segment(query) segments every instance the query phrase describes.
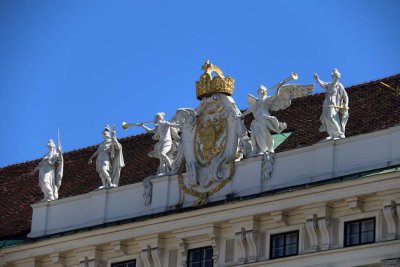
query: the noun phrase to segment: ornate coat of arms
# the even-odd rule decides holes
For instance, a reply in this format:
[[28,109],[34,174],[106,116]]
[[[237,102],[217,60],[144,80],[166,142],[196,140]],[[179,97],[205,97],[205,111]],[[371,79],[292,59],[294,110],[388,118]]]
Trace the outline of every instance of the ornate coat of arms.
[[[246,129],[240,116],[240,112],[231,96],[233,92],[234,84],[234,80],[230,77],[225,77],[219,68],[206,61],[202,68],[204,72],[196,83],[196,90],[197,98],[201,101],[199,107],[195,109],[179,109],[172,121],[181,125],[181,144],[176,158],[174,162],[175,170],[178,174],[180,188],[186,193],[196,196],[198,199],[194,206],[207,203],[207,197],[218,191],[231,180],[234,173],[234,164],[238,151],[238,140],[244,135],[246,135]],[[186,176],[182,174],[186,166]],[[212,77],[212,72],[216,72],[216,76]]]
[[[143,125],[145,123],[129,124],[124,123],[124,127],[135,126],[142,126],[146,131],[159,137],[155,147],[160,149],[156,149],[153,156],[159,158],[160,166],[157,175],[178,175],[178,182],[180,190],[197,198],[194,207],[208,203],[208,197],[219,191],[233,178],[235,171],[235,162],[242,157],[250,157],[263,155],[261,174],[267,181],[272,173],[273,153],[274,143],[270,132],[281,132],[286,128],[286,124],[278,121],[276,117],[270,115],[268,110],[277,110],[286,108],[291,104],[291,99],[306,95],[312,91],[314,85],[284,85],[288,80],[297,79],[297,74],[293,73],[289,78],[270,88],[277,88],[277,93],[272,97],[268,97],[264,87],[260,86],[258,99],[250,95],[249,100],[250,107],[245,113],[241,113],[232,97],[234,86],[234,79],[224,76],[220,68],[212,64],[207,60],[202,68],[204,72],[196,83],[196,95],[200,102],[199,106],[195,109],[187,108],[179,108],[171,121],[167,121],[158,113],[154,122],[155,128],[151,129]],[[146,206],[151,202],[151,180],[157,176],[146,178],[144,195]],[[243,116],[252,112],[255,118],[251,125],[252,132],[250,138],[243,121]],[[180,133],[175,136],[171,133],[176,131]]]

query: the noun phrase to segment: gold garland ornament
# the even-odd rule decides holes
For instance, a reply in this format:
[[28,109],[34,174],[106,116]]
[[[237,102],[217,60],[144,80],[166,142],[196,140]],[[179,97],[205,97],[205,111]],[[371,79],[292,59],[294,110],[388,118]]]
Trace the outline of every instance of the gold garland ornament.
[[215,187],[205,192],[200,192],[192,188],[190,188],[186,187],[185,182],[184,184],[183,174],[185,163],[185,161],[183,161],[180,167],[178,174],[178,183],[180,190],[181,190],[186,193],[196,197],[198,198],[193,205],[193,207],[198,207],[204,205],[208,203],[208,197],[220,191],[225,185],[231,181],[235,173],[235,158],[230,164],[230,173],[228,177],[222,181]]

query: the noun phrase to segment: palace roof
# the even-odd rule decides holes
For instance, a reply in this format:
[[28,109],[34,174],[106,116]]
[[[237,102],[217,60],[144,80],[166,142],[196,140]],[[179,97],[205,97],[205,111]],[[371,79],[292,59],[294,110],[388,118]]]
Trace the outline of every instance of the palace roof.
[[[37,174],[31,176],[30,173],[42,159],[32,161],[11,165],[0,169],[0,239],[14,239],[25,238],[31,227],[32,210],[30,205],[41,200],[43,195],[39,187]],[[346,88],[350,100],[349,111],[350,115],[346,130],[346,136],[353,136],[386,129],[400,124],[400,97],[398,93],[379,82],[383,82],[394,88],[400,87],[400,73],[386,78],[352,86]],[[319,118],[321,113],[324,94],[320,93],[293,100],[290,108],[273,113],[280,121],[287,123],[288,127],[286,131],[292,133],[275,151],[280,152],[315,144],[324,139],[328,134],[319,132],[320,122]],[[98,146],[92,146],[64,153],[64,173],[63,182],[59,193],[61,198],[84,194],[94,190],[100,186],[101,182],[94,165],[88,165],[88,160]],[[121,171],[120,186],[141,182],[147,177],[155,174],[158,166],[158,160],[146,156],[153,148],[154,142],[150,134],[142,134],[120,139],[119,140],[123,147],[124,158],[126,166]],[[245,122],[248,127],[252,119],[251,115],[246,117]]]

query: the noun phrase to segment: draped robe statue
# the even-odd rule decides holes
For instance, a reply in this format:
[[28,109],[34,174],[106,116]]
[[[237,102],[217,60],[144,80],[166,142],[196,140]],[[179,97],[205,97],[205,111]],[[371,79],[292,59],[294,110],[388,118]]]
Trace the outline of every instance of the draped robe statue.
[[118,141],[116,137],[116,133],[114,129],[113,129],[111,138],[110,133],[110,127],[107,125],[102,133],[104,140],[98,147],[96,152],[93,154],[89,160],[89,164],[91,164],[94,157],[96,157],[96,169],[102,181],[103,185],[99,187],[99,189],[117,187],[119,183],[121,169],[125,166],[122,151],[122,146]]
[[322,113],[320,119],[322,124],[320,128],[320,132],[327,132],[329,136],[328,135],[327,139],[334,139],[345,138],[345,129],[349,116],[348,109],[349,99],[343,85],[339,81],[341,75],[337,69],[334,69],[331,74],[332,78],[332,82],[328,83],[320,80],[317,74],[314,74],[314,78],[322,88],[326,89],[325,99],[323,103]]
[[60,145],[57,149],[52,139],[50,139],[47,145],[49,150],[48,154],[44,156],[40,163],[37,166],[31,173],[32,174],[39,170],[39,185],[44,195],[43,201],[50,201],[58,199],[58,191],[61,185],[63,174],[63,158],[61,149]]

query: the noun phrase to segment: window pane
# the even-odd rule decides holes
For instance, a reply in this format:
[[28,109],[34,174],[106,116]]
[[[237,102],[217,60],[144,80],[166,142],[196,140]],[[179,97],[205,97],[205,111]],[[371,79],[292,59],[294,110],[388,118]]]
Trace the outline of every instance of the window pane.
[[188,262],[188,266],[191,267],[212,267],[213,265],[213,258],[212,260],[213,254],[213,250],[210,246],[205,248],[196,249],[192,250],[189,250]]
[[284,247],[276,247],[278,248],[274,248],[272,249],[272,253],[271,257],[274,258],[279,257],[283,257],[284,255]]
[[367,221],[363,221],[361,224],[361,232],[369,231],[373,231],[374,229],[374,220],[369,220]]
[[354,222],[356,223],[349,223],[348,226],[348,232],[346,232],[350,235],[357,234],[359,233],[359,222]]
[[200,262],[201,258],[202,251],[200,250],[193,250],[192,252],[191,250],[190,257],[190,261],[195,262]]
[[375,235],[374,231],[368,231],[370,232],[365,232],[361,234],[361,243],[370,243],[374,241],[374,233]]
[[289,233],[291,234],[287,234],[286,237],[286,245],[293,244],[297,244],[298,240],[297,242],[298,238],[298,233]]
[[134,260],[130,260],[132,261],[128,261],[116,263],[111,264],[111,267],[135,267],[135,265],[136,261]]
[[293,244],[291,245],[287,245],[286,248],[285,254],[286,256],[293,255],[297,254],[297,244]]
[[203,266],[206,267],[213,267],[213,261],[211,260],[209,260],[205,262]]
[[213,249],[211,248],[205,250],[205,255],[204,259],[212,259],[213,255]]
[[275,247],[283,246],[284,244],[284,235],[278,235],[280,236],[276,236],[272,237],[272,246]]

